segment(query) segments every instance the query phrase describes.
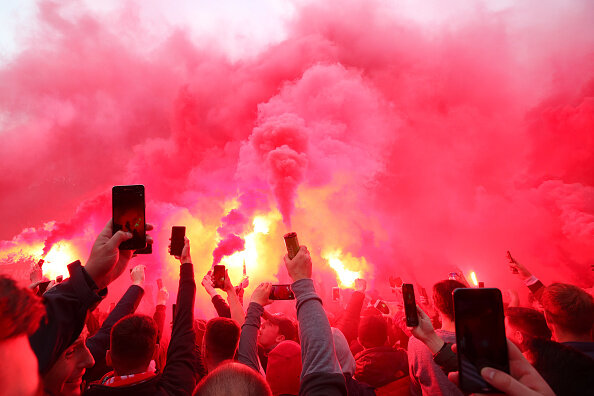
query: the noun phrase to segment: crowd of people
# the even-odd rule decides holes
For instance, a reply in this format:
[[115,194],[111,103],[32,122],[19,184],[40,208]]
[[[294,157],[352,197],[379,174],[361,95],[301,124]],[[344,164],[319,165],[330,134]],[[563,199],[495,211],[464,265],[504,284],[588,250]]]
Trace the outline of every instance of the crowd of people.
[[[243,288],[233,286],[227,275],[223,289],[215,289],[210,271],[200,282],[210,296],[218,316],[213,318],[195,318],[194,304],[196,291],[195,272],[206,272],[206,268],[193,268],[188,238],[181,253],[175,315],[170,328],[165,325],[165,308],[169,295],[165,288],[159,289],[152,317],[135,312],[144,294],[144,266],[129,267],[133,251],[119,249],[119,245],[133,236],[123,231],[113,233],[111,220],[96,239],[85,266],[79,260],[68,265],[70,277],[40,293],[41,269],[34,268],[29,289],[7,276],[0,275],[0,379],[3,395],[417,395],[463,395],[459,387],[453,292],[468,285],[453,279],[436,280],[431,297],[420,297],[417,307],[419,325],[407,327],[402,307],[397,301],[388,315],[377,309],[366,291],[366,281],[359,279],[344,305],[333,312],[324,306],[312,277],[313,265],[307,247],[301,246],[295,258],[283,257],[296,302],[296,316],[269,312],[265,307],[270,304],[271,283],[262,283],[255,288],[249,301],[243,302]],[[589,293],[575,285],[556,283],[546,286],[522,264],[510,258],[510,265],[530,290],[531,306],[521,306],[516,298],[505,307],[505,324],[510,374],[485,366],[480,373],[486,382],[507,395],[585,395],[594,393],[594,300]],[[96,307],[105,298],[109,284],[126,272],[130,272],[131,284],[108,315],[97,315]]]

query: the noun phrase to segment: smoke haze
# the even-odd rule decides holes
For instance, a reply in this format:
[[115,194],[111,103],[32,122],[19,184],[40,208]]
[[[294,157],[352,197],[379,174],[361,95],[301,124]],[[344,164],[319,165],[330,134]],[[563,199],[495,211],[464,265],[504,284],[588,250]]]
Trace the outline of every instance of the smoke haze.
[[[227,257],[237,283],[244,259],[253,282],[282,279],[283,233],[295,230],[314,256],[317,281],[334,286],[335,276],[323,256],[324,251],[342,250],[350,263],[378,289],[385,289],[388,274],[429,287],[456,268],[474,272],[487,286],[504,287],[513,281],[504,256],[508,249],[547,283],[557,279],[590,288],[594,280],[590,267],[594,259],[594,2],[583,0],[555,2],[525,0],[495,9],[462,0],[438,18],[427,12],[424,18],[415,17],[407,1],[400,6],[381,0],[331,1],[312,4],[298,3],[284,39],[234,59],[208,40],[196,40],[182,27],[174,27],[158,37],[138,21],[138,3],[131,2],[106,16],[74,2],[39,1],[35,26],[28,26],[22,50],[0,66],[0,258],[35,245],[47,253],[60,241],[68,241],[80,252],[88,252],[95,236],[111,214],[109,192],[112,185],[145,184],[148,222],[155,224],[155,254],[136,260],[148,266],[149,277],[163,276],[170,290],[176,290],[177,264],[166,252],[171,225],[186,225],[199,278],[213,262]],[[234,260],[233,252],[247,252]]]

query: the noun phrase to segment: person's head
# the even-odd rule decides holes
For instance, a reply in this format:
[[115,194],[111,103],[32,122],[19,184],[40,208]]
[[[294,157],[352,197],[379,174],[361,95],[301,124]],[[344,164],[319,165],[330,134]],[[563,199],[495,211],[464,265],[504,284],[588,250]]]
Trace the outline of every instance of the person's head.
[[297,328],[294,322],[283,314],[278,313],[270,316],[268,320],[263,320],[260,329],[258,337],[258,343],[265,349],[269,350],[284,340],[288,340],[297,341]]
[[274,396],[281,395],[298,395],[300,386],[300,377],[302,369],[301,354],[301,350],[300,345],[293,341],[283,341],[271,350],[268,356],[268,361],[266,371],[266,379]]
[[243,364],[234,362],[230,362],[220,366],[203,378],[194,391],[193,395],[208,396],[247,395],[253,395],[272,396],[271,390],[263,376],[254,370]]
[[553,339],[560,342],[575,341],[580,341],[587,339],[591,340],[591,331],[594,324],[594,300],[590,295],[580,288],[574,285],[558,283],[553,283],[545,288],[541,298],[547,323],[553,335]]
[[56,362],[43,377],[43,381],[44,389],[52,395],[77,396],[81,394],[81,388],[82,378],[87,368],[94,366],[95,362],[89,350],[86,346],[86,340],[88,332],[85,326],[82,332],[72,345],[69,346],[60,356]]
[[505,314],[505,320],[506,336],[519,347],[520,351],[525,351],[529,341],[535,338],[550,339],[551,333],[548,327],[543,314],[534,309],[521,307],[507,307]]
[[45,309],[40,298],[36,296],[29,290],[18,287],[14,280],[4,275],[0,275],[0,363],[0,382],[3,394],[10,395],[34,395],[40,386],[37,359],[30,346],[28,336],[36,331],[45,313]]
[[453,323],[454,320],[454,314],[453,293],[455,289],[461,288],[465,288],[466,286],[460,282],[455,280],[444,280],[437,283],[433,286],[433,296],[434,306],[441,316],[442,320],[446,319]]
[[203,343],[203,351],[208,370],[209,372],[213,370],[224,361],[234,358],[239,341],[240,329],[237,323],[230,318],[218,317],[212,319],[207,322]]
[[112,366],[117,375],[124,375],[145,372],[157,351],[156,343],[157,337],[157,327],[155,321],[149,316],[138,314],[126,315],[121,319],[112,327],[110,341],[110,350],[107,351],[106,360],[108,365]]
[[387,338],[387,324],[383,316],[371,315],[373,316],[365,316],[361,318],[358,330],[358,338],[359,342],[365,349],[377,347],[385,345]]
[[345,337],[341,331],[336,328],[332,328],[332,332],[334,341],[335,348],[335,352],[343,373],[346,374],[354,375],[356,367],[356,363],[347,341]]

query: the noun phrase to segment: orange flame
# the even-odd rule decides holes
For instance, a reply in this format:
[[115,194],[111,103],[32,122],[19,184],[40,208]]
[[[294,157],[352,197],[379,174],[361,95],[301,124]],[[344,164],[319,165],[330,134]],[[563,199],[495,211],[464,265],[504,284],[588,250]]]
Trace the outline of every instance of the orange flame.
[[476,274],[473,270],[470,274],[471,279],[474,285],[477,286],[478,286],[478,282]]
[[347,266],[351,268],[366,268],[367,266],[366,260],[363,258],[358,259],[348,254],[343,257],[342,251],[339,249],[335,250],[330,250],[322,253],[322,257],[327,260],[330,267],[336,272],[339,284],[343,287],[349,288],[354,286],[355,279],[362,277],[362,272],[360,271],[348,269]]

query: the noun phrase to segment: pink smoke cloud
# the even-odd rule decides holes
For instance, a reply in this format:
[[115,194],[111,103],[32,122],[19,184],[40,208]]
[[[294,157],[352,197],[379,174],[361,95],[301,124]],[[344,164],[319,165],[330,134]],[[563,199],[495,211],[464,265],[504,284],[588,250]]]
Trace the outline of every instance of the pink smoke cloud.
[[[245,248],[240,241],[255,215],[277,209],[317,256],[326,246],[338,246],[354,256],[367,258],[380,289],[384,273],[397,274],[428,286],[456,267],[474,271],[489,285],[504,287],[512,281],[504,263],[506,249],[539,273],[545,282],[557,280],[592,286],[594,193],[592,131],[594,127],[594,28],[588,18],[594,13],[592,1],[572,0],[571,7],[523,1],[495,13],[481,7],[462,7],[465,12],[435,24],[409,18],[404,10],[380,1],[327,1],[298,6],[285,39],[233,62],[215,46],[192,40],[191,34],[178,26],[156,41],[134,15],[136,4],[107,17],[95,14],[78,3],[61,4],[40,0],[36,24],[24,38],[22,51],[0,66],[0,123],[2,139],[0,146],[0,249],[41,241],[48,247],[61,239],[86,238],[103,226],[110,213],[109,200],[101,200],[113,185],[141,183],[147,187],[147,220],[162,228],[191,218],[200,220],[200,234],[193,239],[207,256],[217,249],[216,237],[223,239],[215,258]],[[156,254],[151,259],[151,273],[167,272],[168,259]],[[169,229],[159,233],[156,243],[165,250]],[[261,264],[278,271],[278,260]],[[274,228],[270,243],[285,230]],[[223,203],[235,199],[239,204],[230,209]]]

